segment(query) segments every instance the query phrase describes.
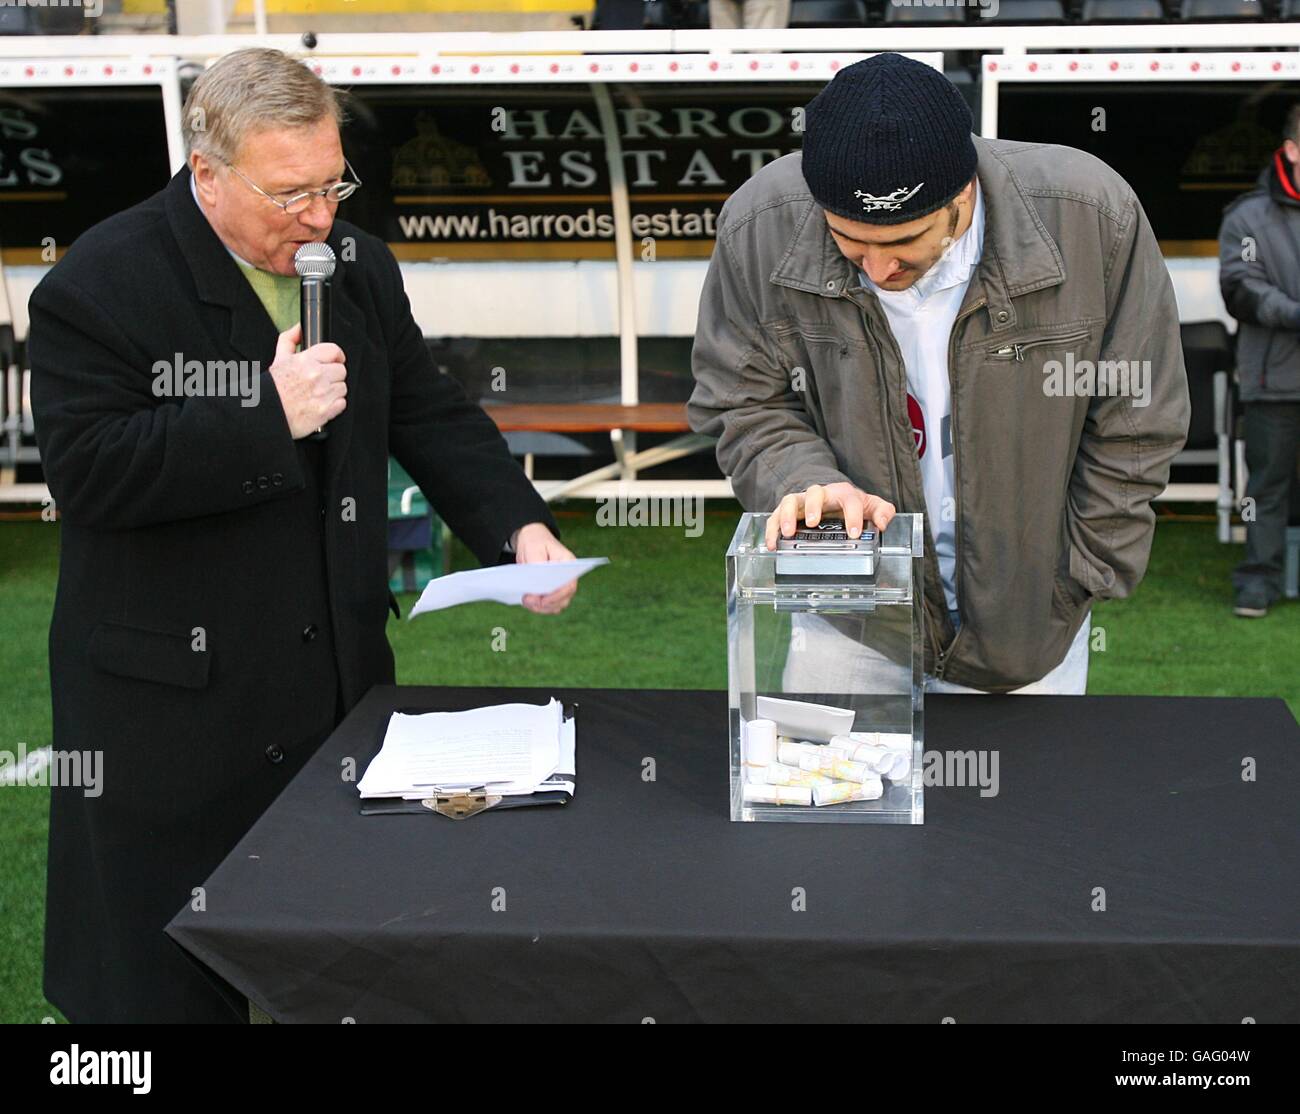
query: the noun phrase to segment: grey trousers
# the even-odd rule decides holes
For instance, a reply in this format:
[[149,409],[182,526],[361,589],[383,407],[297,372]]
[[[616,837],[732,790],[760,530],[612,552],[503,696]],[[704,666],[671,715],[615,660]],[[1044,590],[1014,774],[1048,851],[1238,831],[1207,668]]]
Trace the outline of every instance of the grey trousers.
[[1244,434],[1248,476],[1246,494],[1248,500],[1253,500],[1253,521],[1247,520],[1245,559],[1233,570],[1232,581],[1237,592],[1251,585],[1262,588],[1271,602],[1282,596],[1285,535],[1289,516],[1300,514],[1300,475],[1298,471],[1297,451],[1300,446],[1300,402],[1246,402],[1244,406]]
[[710,28],[715,29],[760,29],[787,28],[789,21],[791,0],[709,0]]
[[[792,693],[862,693],[907,691],[910,683],[910,669],[887,658],[877,651],[849,637],[815,614],[804,613],[792,615],[792,645],[796,645],[793,635],[797,631],[799,650],[788,655],[782,680],[784,691]],[[1014,694],[1086,695],[1091,625],[1090,611],[1085,617],[1064,659],[1041,679],[1014,690]],[[928,693],[979,693],[983,692],[925,674],[924,691]]]

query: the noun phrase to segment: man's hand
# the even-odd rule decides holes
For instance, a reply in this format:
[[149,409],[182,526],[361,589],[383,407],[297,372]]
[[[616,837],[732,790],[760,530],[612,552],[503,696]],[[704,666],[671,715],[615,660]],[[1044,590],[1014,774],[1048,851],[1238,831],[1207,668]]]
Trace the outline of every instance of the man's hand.
[[813,485],[804,492],[785,496],[775,512],[769,516],[766,526],[766,549],[776,549],[778,535],[788,538],[793,536],[801,520],[809,526],[819,525],[823,511],[841,511],[849,537],[856,538],[860,535],[865,521],[869,521],[882,533],[896,512],[894,505],[874,495],[869,494],[846,482],[839,482],[826,485]]
[[[531,523],[520,528],[513,538],[517,564],[575,560],[574,555],[541,523]],[[576,592],[577,584],[576,579],[546,595],[527,594],[523,596],[522,603],[525,608],[538,614],[557,614],[567,606]]]
[[326,342],[314,345],[302,352],[294,352],[301,339],[301,325],[295,325],[279,335],[274,359],[268,371],[274,382],[293,440],[301,439],[319,428],[345,410],[347,389],[344,352],[335,344]]

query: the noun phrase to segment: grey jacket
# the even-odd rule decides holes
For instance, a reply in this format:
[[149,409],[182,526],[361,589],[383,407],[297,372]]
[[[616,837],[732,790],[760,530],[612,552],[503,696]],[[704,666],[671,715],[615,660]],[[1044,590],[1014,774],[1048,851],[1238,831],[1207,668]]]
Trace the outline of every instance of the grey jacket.
[[[932,547],[925,553],[925,670],[941,678],[990,691],[1006,691],[1040,678],[1060,663],[1092,600],[1129,595],[1145,572],[1155,521],[1150,501],[1167,483],[1170,463],[1185,441],[1190,413],[1175,300],[1164,260],[1133,190],[1107,165],[1078,149],[976,138],[986,212],[985,248],[950,337],[960,632],[949,621]],[[913,513],[927,510],[906,401],[906,371],[879,303],[835,245],[806,187],[797,152],[765,166],[730,198],[720,214],[718,238],[702,294],[693,357],[696,386],[687,410],[694,430],[718,437],[717,457],[745,509],[770,512],[784,495],[821,483],[848,481]],[[1108,366],[1112,394],[1090,393],[1078,361],[1131,361],[1132,367]],[[1125,380],[1150,394],[1114,396]]]
[[1245,401],[1300,401],[1300,194],[1288,174],[1289,167],[1279,151],[1260,175],[1257,187],[1227,206],[1219,237],[1221,290],[1226,307],[1239,323],[1236,358],[1241,398]]

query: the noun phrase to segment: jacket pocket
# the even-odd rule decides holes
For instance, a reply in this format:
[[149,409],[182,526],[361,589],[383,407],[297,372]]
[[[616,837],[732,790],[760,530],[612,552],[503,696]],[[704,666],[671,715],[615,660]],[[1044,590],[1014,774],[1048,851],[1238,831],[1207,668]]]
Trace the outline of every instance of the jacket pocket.
[[1262,363],[1260,387],[1266,393],[1288,395],[1300,392],[1300,335],[1282,330],[1273,330],[1270,335]]
[[193,650],[190,635],[156,631],[114,622],[101,622],[91,633],[88,650],[91,663],[100,671],[118,676],[193,689],[206,688],[209,678],[211,655],[207,649]]
[[1086,587],[1071,574],[1071,546],[1066,519],[1063,514],[1059,534],[1058,551],[1053,588],[1053,611],[1067,619],[1072,618],[1080,607],[1090,598],[1091,594]]
[[1090,593],[1068,573],[1057,572],[1055,579],[1054,588],[1054,594],[1059,612],[1067,617],[1073,616],[1089,597]]
[[988,359],[995,360],[1024,362],[1024,352],[1047,345],[1060,345],[1082,341],[1090,337],[1090,331],[1086,329],[1067,334],[1039,337],[1014,341],[1005,341],[998,345],[987,349]]

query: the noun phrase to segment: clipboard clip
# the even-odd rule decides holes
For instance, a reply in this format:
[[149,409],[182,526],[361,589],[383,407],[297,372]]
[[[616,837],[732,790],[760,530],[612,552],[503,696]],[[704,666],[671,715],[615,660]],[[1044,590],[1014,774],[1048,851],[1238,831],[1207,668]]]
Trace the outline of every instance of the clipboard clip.
[[[489,793],[485,787],[475,789],[463,789],[434,794],[420,800],[420,806],[454,820],[463,820],[501,804],[502,795]],[[564,720],[572,720],[576,715],[578,706],[576,702],[564,702],[561,707]]]
[[420,800],[420,804],[425,808],[454,820],[466,819],[499,804],[502,799],[501,795],[489,794],[485,790],[466,790],[437,794]]

